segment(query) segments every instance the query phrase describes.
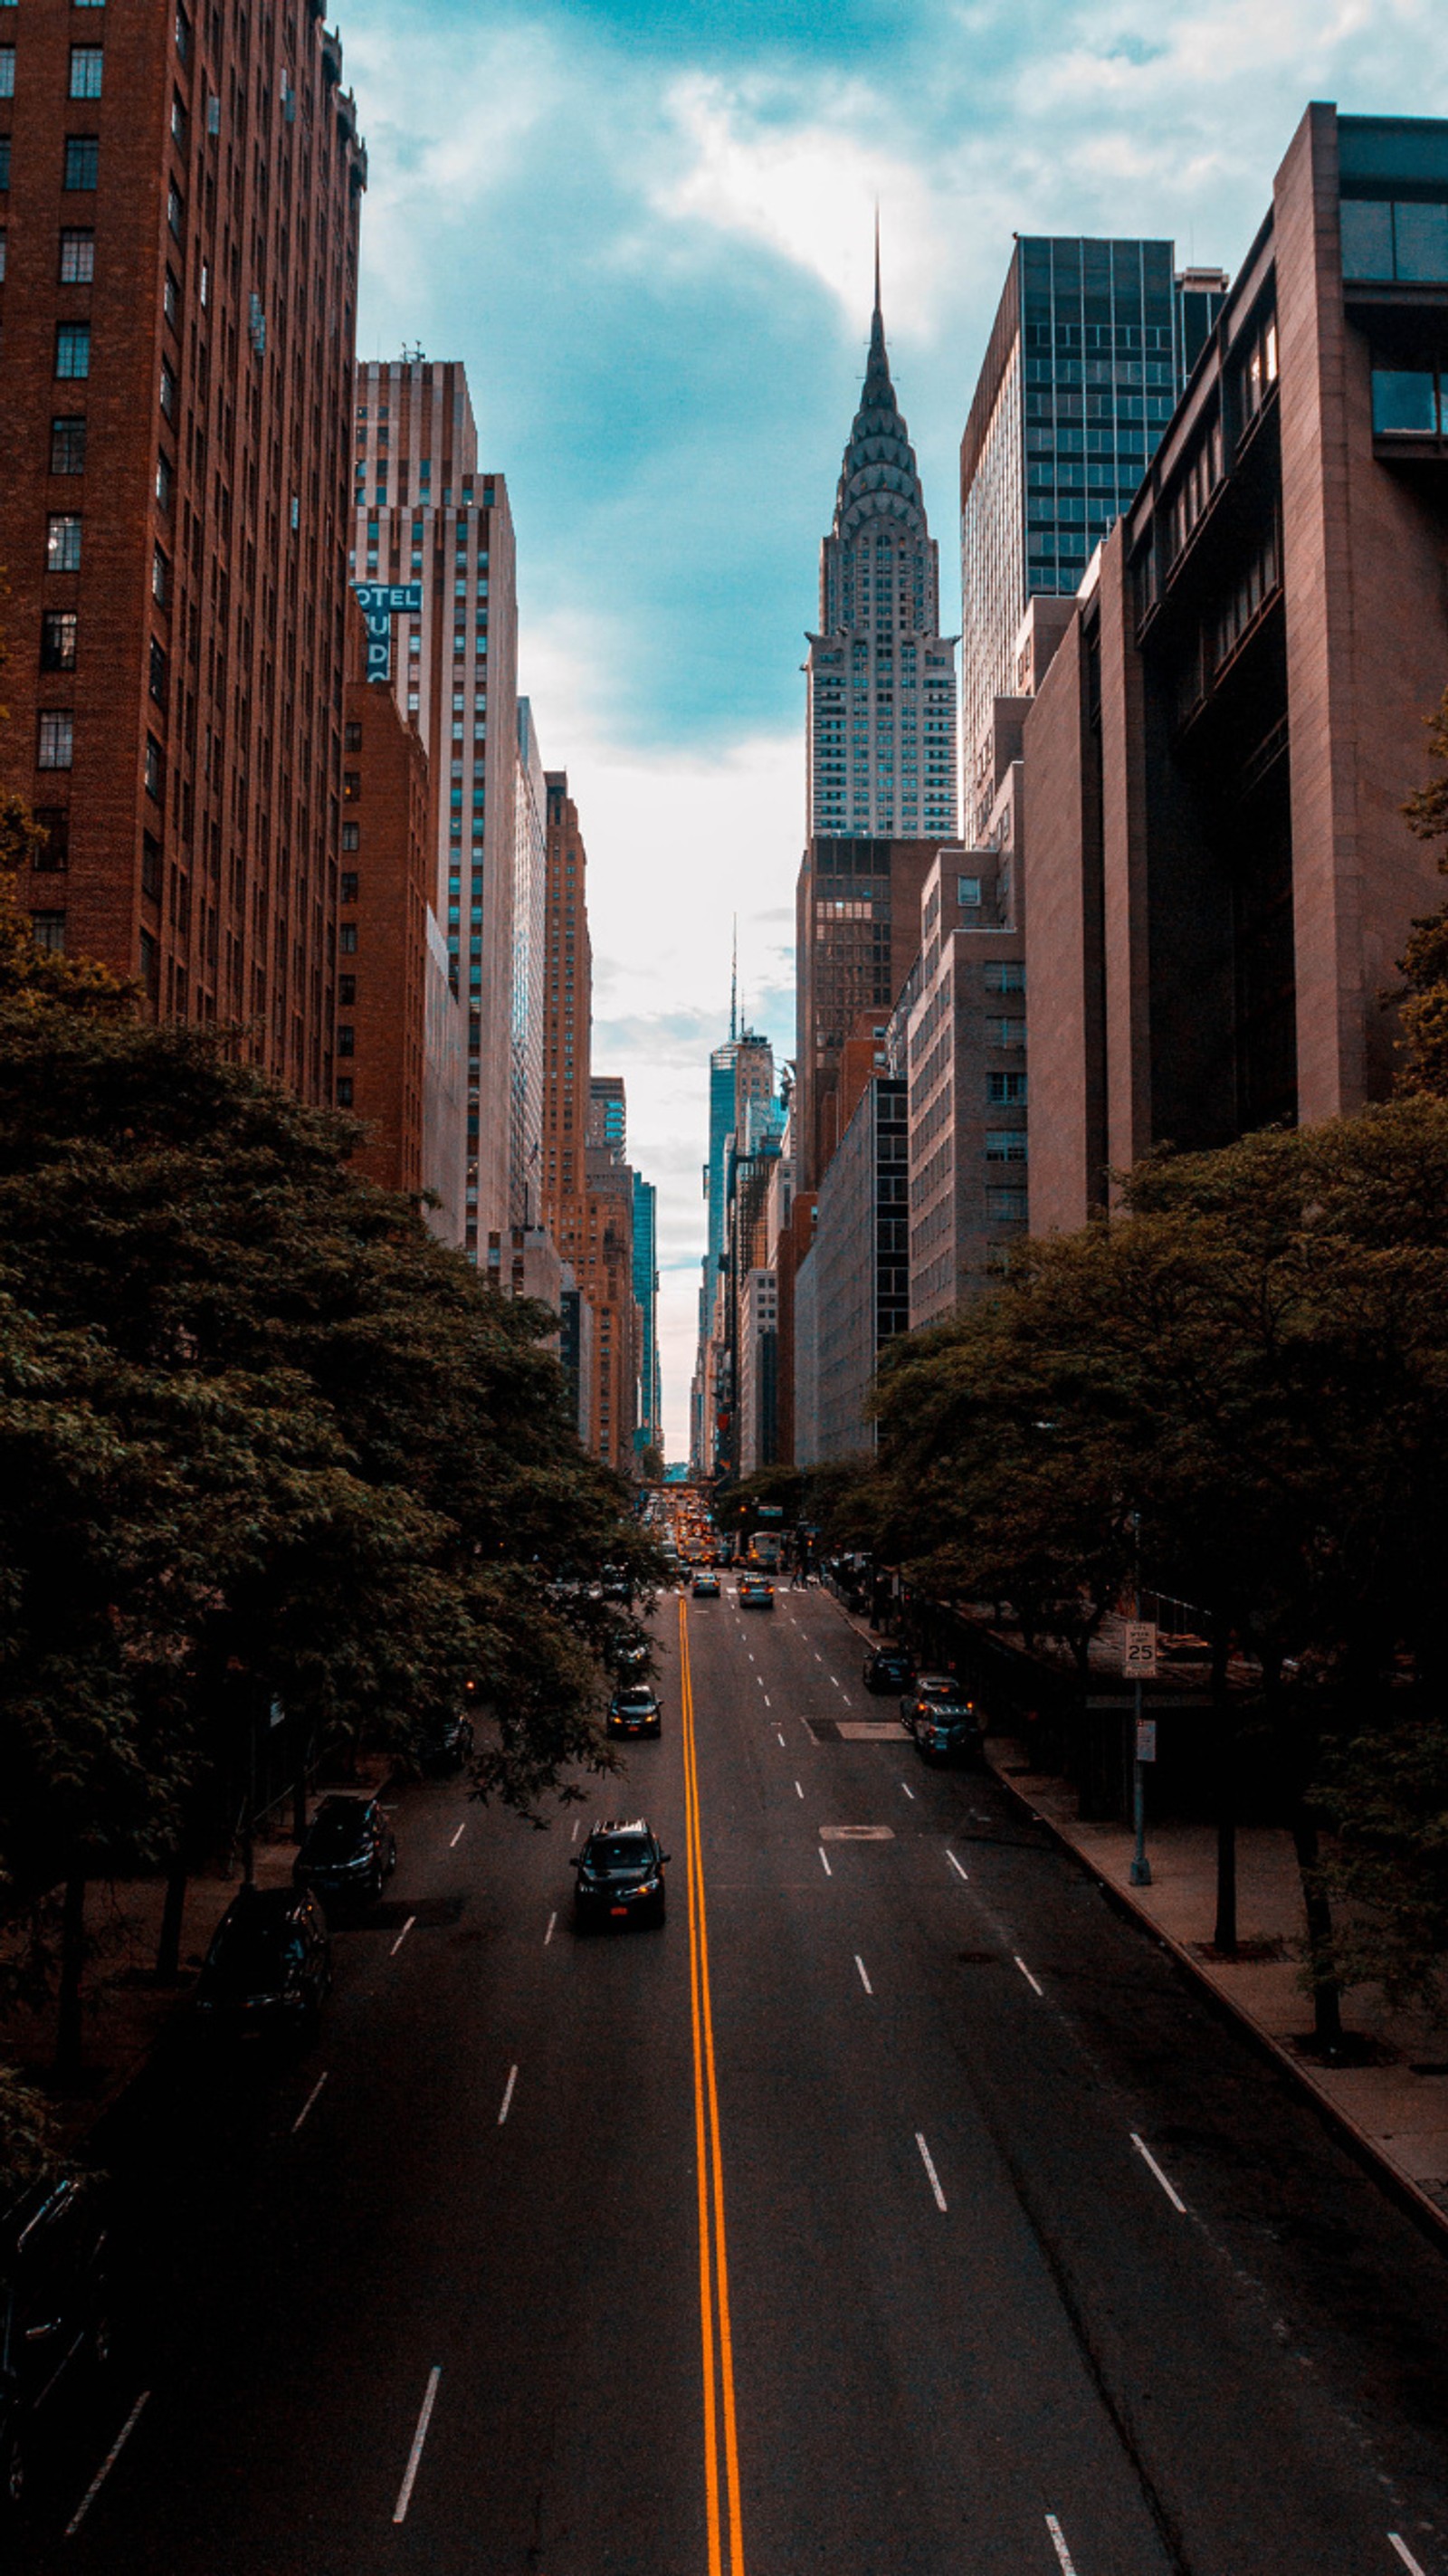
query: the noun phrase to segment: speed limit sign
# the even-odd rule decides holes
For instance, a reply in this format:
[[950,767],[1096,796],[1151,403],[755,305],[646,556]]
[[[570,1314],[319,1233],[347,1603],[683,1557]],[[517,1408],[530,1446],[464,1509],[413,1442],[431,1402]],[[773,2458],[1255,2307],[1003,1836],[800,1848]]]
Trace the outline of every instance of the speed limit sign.
[[1123,1670],[1131,1679],[1149,1679],[1155,1677],[1157,1666],[1157,1623],[1136,1621],[1124,1623]]

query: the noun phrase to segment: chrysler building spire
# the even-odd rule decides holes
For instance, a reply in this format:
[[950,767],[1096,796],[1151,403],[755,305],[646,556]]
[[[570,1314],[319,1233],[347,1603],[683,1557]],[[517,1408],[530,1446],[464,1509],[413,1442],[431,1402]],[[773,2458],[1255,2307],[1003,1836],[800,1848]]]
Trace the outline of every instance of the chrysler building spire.
[[821,545],[820,632],[810,640],[808,830],[814,835],[953,839],[956,829],[954,640],[939,636],[938,545],[930,538],[916,458],[891,380],[880,292],[879,220],[876,214],[875,297],[863,387],[841,465],[831,529]]

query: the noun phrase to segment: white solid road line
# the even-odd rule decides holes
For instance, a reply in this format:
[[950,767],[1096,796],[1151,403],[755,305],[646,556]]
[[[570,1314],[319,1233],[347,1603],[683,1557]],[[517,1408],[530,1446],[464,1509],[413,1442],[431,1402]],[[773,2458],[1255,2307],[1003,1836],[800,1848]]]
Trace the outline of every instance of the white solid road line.
[[797,1794],[802,1800],[804,1795],[801,1783],[796,1779],[795,1784]]
[[903,1780],[899,1783],[905,1795],[913,1802],[914,1800],[914,1793]]
[[855,1954],[855,1963],[867,1995],[873,1995],[873,1988],[862,1959],[859,1954]]
[[916,2141],[937,2205],[941,2212],[946,2212],[947,2205],[927,2143],[922,2133],[916,2132]]
[[947,1850],[946,1857],[961,1879],[968,1883],[968,1874],[958,1860],[952,1851]]
[[1044,2519],[1059,2562],[1061,2576],[1076,2576],[1074,2563],[1066,2543],[1059,2520],[1052,2514],[1047,2514]]
[[580,1827],[581,1819],[575,1818],[572,1829],[571,1840],[576,1842]]
[[430,2370],[426,2389],[406,2468],[392,2518],[394,2524],[399,2525],[405,2520],[423,2450],[441,2376],[441,2365],[434,2365]]
[[65,2530],[65,2537],[71,2537],[78,2531],[98,2493],[115,2465],[149,2398],[151,2391],[145,2390],[138,2396],[125,2422]]
[[415,1915],[408,1915],[396,1939],[391,1947],[390,1955],[395,1956],[400,1949],[408,1934],[415,1924]]
[[1133,2132],[1131,2136],[1131,2142],[1144,2161],[1177,2211],[1186,2215],[1186,2205],[1177,2192],[1157,2161],[1138,2134]]
[[503,2125],[507,2118],[515,2086],[518,2069],[516,2063],[510,2070],[498,2117],[498,2125]]
[[543,1946],[548,1946],[551,1941],[557,1923],[558,1917],[556,1911],[550,1915]]
[[826,1874],[832,1876],[832,1869],[827,1855],[821,1845],[819,1851],[819,1856]]
[[1044,1990],[1024,1961],[1019,1955],[1013,1954],[1014,1962],[1037,1996],[1043,1996]]
[[465,1818],[458,1826],[450,1840],[449,1848],[455,1848],[465,1831],[467,1819]]
[[328,2079],[328,2074],[324,2071],[319,2077],[292,2124],[292,2134],[296,2133],[306,2120]]
[[1424,2571],[1399,2534],[1390,2531],[1387,2536],[1389,2544],[1411,2576],[1426,2576]]

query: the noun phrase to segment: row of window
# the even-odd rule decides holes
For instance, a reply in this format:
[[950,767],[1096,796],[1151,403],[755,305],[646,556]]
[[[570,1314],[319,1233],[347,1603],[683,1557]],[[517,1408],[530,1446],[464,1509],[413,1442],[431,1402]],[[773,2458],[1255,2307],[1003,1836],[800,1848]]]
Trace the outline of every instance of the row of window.
[[[103,94],[103,48],[97,45],[75,44],[70,47],[68,95],[73,100],[99,99]],[[16,50],[13,44],[0,44],[0,98],[13,98],[15,94]]]

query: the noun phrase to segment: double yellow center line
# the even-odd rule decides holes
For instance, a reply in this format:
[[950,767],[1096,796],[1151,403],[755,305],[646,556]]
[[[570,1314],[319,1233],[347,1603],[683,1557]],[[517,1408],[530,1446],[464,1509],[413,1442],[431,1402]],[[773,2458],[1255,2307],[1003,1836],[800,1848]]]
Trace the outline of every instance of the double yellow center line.
[[696,1739],[686,1600],[679,1598],[679,1652],[685,1795],[703,2370],[708,2576],[725,2576],[725,2527],[727,2522],[728,2576],[744,2576],[744,2564],[721,2142],[711,2000]]

